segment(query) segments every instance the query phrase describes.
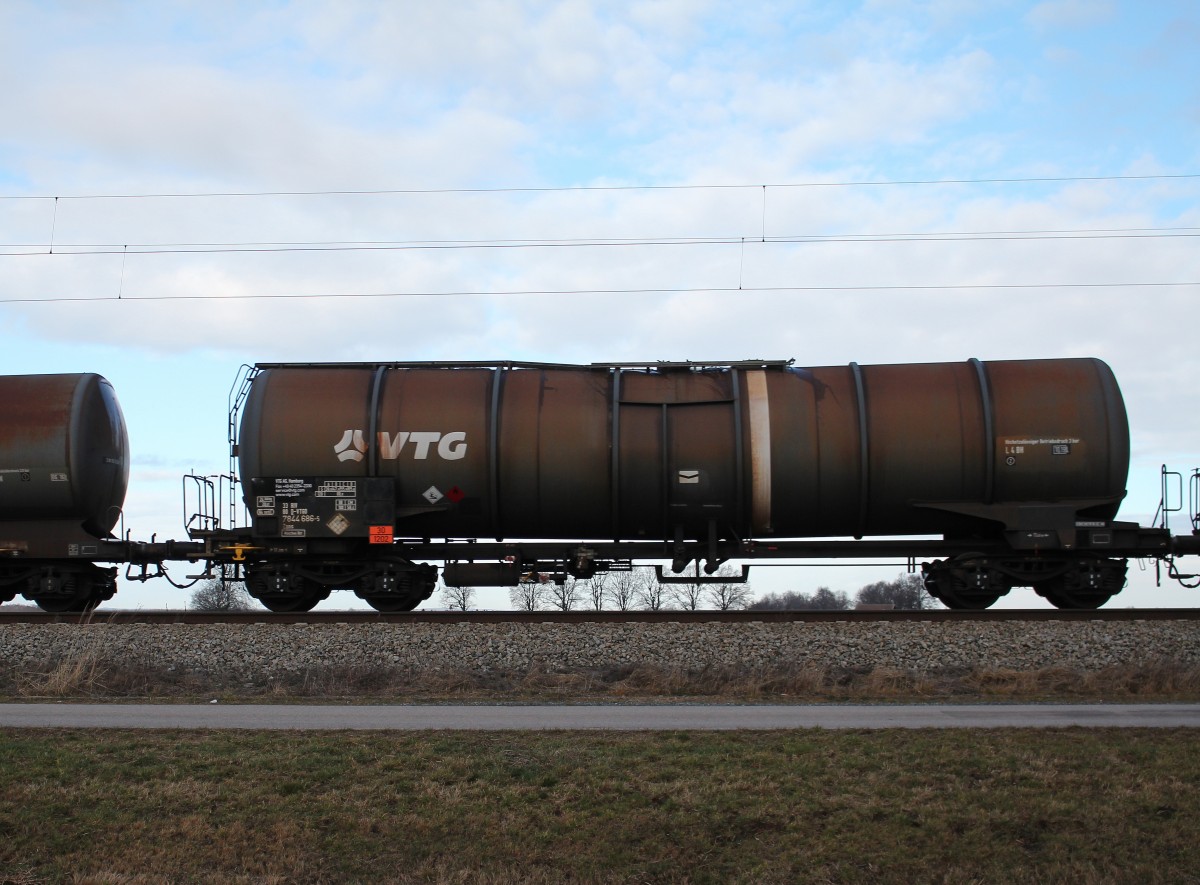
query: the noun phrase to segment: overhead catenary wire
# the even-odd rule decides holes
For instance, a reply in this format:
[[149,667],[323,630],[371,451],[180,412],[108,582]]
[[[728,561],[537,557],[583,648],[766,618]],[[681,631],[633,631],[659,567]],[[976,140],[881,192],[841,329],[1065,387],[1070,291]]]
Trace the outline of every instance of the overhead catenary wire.
[[[241,242],[147,243],[112,244],[108,243],[0,243],[0,257],[21,257],[49,255],[70,256],[120,254],[214,254],[292,252],[490,250],[549,248],[600,248],[652,246],[743,245],[748,239],[742,236],[681,237],[622,237],[454,240]],[[932,242],[968,242],[1062,240],[1200,238],[1200,227],[1168,227],[1161,228],[1089,229],[1002,231],[973,231],[905,232],[870,234],[799,234],[755,237],[750,242],[779,245]]]
[[[785,182],[765,184],[591,185],[540,187],[454,188],[167,193],[69,194],[47,197],[0,195],[0,200],[53,200],[50,243],[0,243],[0,258],[30,258],[122,255],[117,298],[80,296],[41,298],[0,298],[0,303],[56,303],[116,300],[145,301],[241,299],[383,298],[548,295],[557,296],[647,293],[675,294],[713,292],[868,292],[1191,287],[1191,282],[1134,280],[1116,283],[1062,282],[780,286],[741,286],[747,241],[769,246],[853,245],[899,243],[954,243],[1015,241],[1162,240],[1200,237],[1200,227],[1171,227],[1052,229],[766,235],[768,188],[870,187],[1139,181],[1200,179],[1200,173],[1173,174],[892,180],[888,181]],[[735,190],[761,191],[761,235],[752,237],[741,235],[676,237],[666,236],[616,237],[470,239],[196,242],[145,242],[141,243],[63,242],[56,237],[59,200],[144,199],[231,197],[301,197],[310,196],[502,194],[522,193]],[[125,264],[129,255],[442,251],[447,250],[507,250],[714,246],[735,246],[740,248],[738,287],[614,288],[424,292],[420,291],[197,295],[124,295]]]
[[97,200],[246,198],[281,197],[491,194],[652,191],[717,190],[830,188],[1012,184],[1043,184],[1089,182],[1184,180],[1200,180],[1200,173],[1159,173],[1145,174],[1075,176],[1043,176],[943,179],[908,179],[864,181],[823,181],[756,183],[635,184],[490,187],[404,188],[167,192],[44,194],[32,195],[0,194],[0,200]]
[[1200,287],[1200,282],[1132,282],[941,284],[763,286],[647,287],[581,289],[501,290],[455,290],[392,292],[288,293],[275,294],[253,293],[201,295],[197,294],[103,296],[54,296],[46,298],[0,298],[0,304],[98,303],[121,300],[125,302],[216,301],[417,298],[482,297],[694,294],[714,293],[861,292],[1040,290],[1064,289],[1077,290],[1136,288],[1177,288]]

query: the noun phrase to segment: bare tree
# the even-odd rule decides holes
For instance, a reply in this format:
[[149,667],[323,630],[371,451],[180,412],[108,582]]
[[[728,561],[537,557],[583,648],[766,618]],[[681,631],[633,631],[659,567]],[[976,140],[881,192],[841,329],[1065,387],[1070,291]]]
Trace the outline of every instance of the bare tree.
[[745,608],[753,598],[752,586],[742,578],[743,573],[741,569],[730,564],[724,564],[714,573],[713,577],[734,579],[705,585],[707,595],[717,610],[727,611]]
[[535,611],[540,608],[545,592],[545,585],[537,581],[524,581],[513,587],[509,588],[510,601],[515,609],[525,611]]
[[695,611],[701,608],[705,597],[707,584],[700,579],[700,564],[697,560],[693,565],[696,580],[665,585],[665,591],[672,602],[684,610]]
[[811,597],[812,608],[816,610],[845,610],[850,608],[850,601],[847,594],[841,591],[832,591],[828,586],[819,586]]
[[[744,608],[752,598],[749,584],[741,580],[741,569],[728,563],[721,564],[711,575],[702,575],[699,561],[694,564],[694,580],[668,584],[666,590],[671,601],[684,610],[695,611],[707,607],[714,607],[720,610],[728,610]],[[723,578],[736,580],[719,580]]]
[[857,592],[855,599],[857,605],[893,605],[895,609],[922,610],[941,607],[925,590],[923,578],[919,573],[900,574],[895,580],[877,582],[865,586]]
[[667,594],[666,586],[660,583],[655,577],[645,574],[636,589],[636,602],[641,609],[652,611],[657,611],[667,608],[670,600]]
[[747,608],[751,610],[848,610],[852,605],[846,593],[839,591],[833,591],[828,587],[820,586],[811,594],[794,591],[789,591],[779,594],[769,594],[749,604]]
[[584,598],[591,611],[602,611],[608,594],[607,586],[611,572],[599,572],[591,578],[581,583],[585,586]]
[[639,599],[641,586],[647,579],[647,571],[642,568],[634,568],[628,571],[621,571],[605,573],[604,584],[604,592],[608,600],[617,611],[628,611],[635,608]]
[[441,600],[446,609],[465,612],[471,609],[474,602],[475,587],[454,587],[442,585],[441,594]]
[[193,610],[210,612],[233,611],[246,611],[252,608],[251,598],[246,590],[243,582],[219,578],[212,578],[199,583],[191,595],[190,606]]
[[563,611],[571,611],[578,607],[583,588],[579,579],[566,574],[561,582],[552,582],[544,585],[544,597],[549,603],[551,608]]

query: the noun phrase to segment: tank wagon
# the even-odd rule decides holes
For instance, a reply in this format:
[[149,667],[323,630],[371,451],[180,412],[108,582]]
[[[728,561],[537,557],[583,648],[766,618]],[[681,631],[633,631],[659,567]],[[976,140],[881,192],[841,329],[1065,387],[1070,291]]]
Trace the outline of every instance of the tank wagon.
[[161,574],[161,568],[150,572],[144,566],[202,550],[199,544],[167,542],[162,544],[131,542],[110,534],[120,520],[129,478],[130,452],[125,420],[110,382],[95,373],[46,375],[0,376],[0,603],[21,594],[48,611],[84,611],[115,595],[118,567],[100,563],[122,563],[143,565],[140,574],[126,574],[132,580],[146,580]]
[[6,413],[0,428],[0,600],[7,601],[20,592],[47,609],[65,609],[83,597],[98,602],[112,597],[116,589],[116,568],[102,568],[92,560],[100,554],[100,542],[119,521],[129,476],[129,448],[124,419],[110,383],[96,374],[63,374],[57,375],[0,377],[0,400]]
[[1059,607],[1097,607],[1124,586],[1127,556],[1166,557],[1191,541],[1116,520],[1129,466],[1129,429],[1120,390],[1108,366],[1096,359],[1044,360],[799,368],[788,362],[567,365],[524,363],[263,364],[246,371],[230,421],[248,527],[194,532],[210,559],[242,569],[250,592],[274,610],[306,610],[335,588],[350,588],[379,610],[409,610],[432,593],[437,573],[427,560],[443,560],[446,584],[500,586],[629,568],[634,560],[669,562],[676,573],[702,561],[707,575],[729,559],[859,556],[921,556],[927,589],[951,608],[984,608],[1015,586],[1029,586]]

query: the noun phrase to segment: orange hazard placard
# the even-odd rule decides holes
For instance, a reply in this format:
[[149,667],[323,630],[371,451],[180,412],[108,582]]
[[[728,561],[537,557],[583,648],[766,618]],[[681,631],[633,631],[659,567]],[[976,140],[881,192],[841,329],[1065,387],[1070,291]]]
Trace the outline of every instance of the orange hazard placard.
[[392,544],[394,540],[393,526],[369,526],[369,543],[374,544]]

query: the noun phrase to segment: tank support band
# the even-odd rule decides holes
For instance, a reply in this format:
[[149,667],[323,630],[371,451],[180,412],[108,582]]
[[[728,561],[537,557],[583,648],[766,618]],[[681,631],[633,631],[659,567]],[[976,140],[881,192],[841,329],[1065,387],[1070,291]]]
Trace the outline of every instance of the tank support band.
[[745,372],[748,401],[750,440],[752,528],[756,531],[770,531],[772,519],[771,481],[771,431],[767,380],[765,371],[756,370]]
[[861,367],[855,362],[849,364],[852,373],[855,389],[857,408],[859,443],[860,481],[860,496],[858,521],[855,538],[862,538],[866,533],[869,503],[869,434],[864,380]]
[[368,432],[368,477],[375,477],[379,476],[379,455],[378,432],[380,405],[380,401],[384,377],[387,370],[387,366],[380,366],[375,369],[372,385],[371,399],[368,416],[369,425]]
[[995,457],[993,448],[995,441],[994,421],[992,400],[985,366],[979,359],[973,358],[968,361],[975,369],[980,388],[981,404],[984,426],[984,440],[981,449],[985,458],[985,486],[983,502],[990,505],[994,500],[995,478]]

